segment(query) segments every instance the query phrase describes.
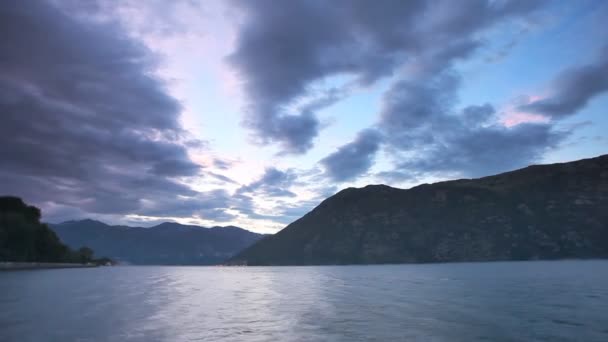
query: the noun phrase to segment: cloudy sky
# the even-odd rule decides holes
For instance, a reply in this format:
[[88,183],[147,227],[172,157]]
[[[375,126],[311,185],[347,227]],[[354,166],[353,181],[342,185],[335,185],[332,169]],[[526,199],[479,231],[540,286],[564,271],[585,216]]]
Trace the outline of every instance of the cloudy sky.
[[566,161],[599,155],[608,152],[608,38],[605,27],[608,16],[608,1],[509,1],[503,0],[471,1],[433,0],[328,1],[108,0],[0,0],[0,193],[17,195],[42,208],[45,221],[58,222],[70,219],[93,218],[113,223],[147,226],[167,220],[203,225],[237,225],[257,232],[274,233],[344,187],[382,183],[401,188],[446,179],[480,177],[532,164]]

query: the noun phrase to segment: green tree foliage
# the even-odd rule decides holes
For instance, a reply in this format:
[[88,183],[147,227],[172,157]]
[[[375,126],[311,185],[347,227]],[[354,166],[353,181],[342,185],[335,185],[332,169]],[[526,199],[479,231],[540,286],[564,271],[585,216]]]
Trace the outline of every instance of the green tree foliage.
[[89,247],[83,247],[76,251],[71,250],[61,242],[55,233],[45,224],[40,222],[41,213],[38,208],[25,204],[19,197],[3,196],[0,200],[0,261],[33,262],[69,262],[86,263],[94,261],[93,252]]

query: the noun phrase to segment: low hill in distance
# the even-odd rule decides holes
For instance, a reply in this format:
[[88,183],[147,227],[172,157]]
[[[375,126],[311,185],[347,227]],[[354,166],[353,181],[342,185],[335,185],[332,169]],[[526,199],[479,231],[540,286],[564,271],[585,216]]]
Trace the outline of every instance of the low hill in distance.
[[206,265],[219,263],[229,258],[258,240],[264,235],[255,233],[234,226],[206,228],[166,222],[150,228],[119,226],[111,226],[95,220],[81,220],[49,225],[57,233],[61,240],[70,246],[87,245],[99,253],[107,256],[121,263],[136,264],[177,265]]
[[599,157],[566,163],[530,166],[523,169],[478,179],[466,179],[422,185],[406,190],[380,185],[346,189],[327,199],[313,210],[275,235],[268,236],[230,260],[230,264],[271,265],[359,264],[548,259],[577,258],[608,258],[608,154]]

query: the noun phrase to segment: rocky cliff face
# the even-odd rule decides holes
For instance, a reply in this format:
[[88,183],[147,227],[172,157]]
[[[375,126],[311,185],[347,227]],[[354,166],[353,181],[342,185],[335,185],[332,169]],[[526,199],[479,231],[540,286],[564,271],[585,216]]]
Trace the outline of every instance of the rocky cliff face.
[[595,158],[560,164],[531,166],[520,170],[474,180],[459,180],[422,185],[406,190],[380,185],[346,189],[327,199],[312,211],[273,236],[268,236],[244,251],[230,261],[236,264],[264,265],[347,264],[467,261],[578,258],[608,258],[608,154]]

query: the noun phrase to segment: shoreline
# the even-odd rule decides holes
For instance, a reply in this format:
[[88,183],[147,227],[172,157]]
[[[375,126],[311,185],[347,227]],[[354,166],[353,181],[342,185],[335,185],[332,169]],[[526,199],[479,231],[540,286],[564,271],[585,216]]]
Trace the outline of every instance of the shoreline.
[[34,262],[0,262],[0,271],[26,270],[51,269],[77,268],[87,268],[98,267],[94,264],[86,264],[64,263],[56,263]]

